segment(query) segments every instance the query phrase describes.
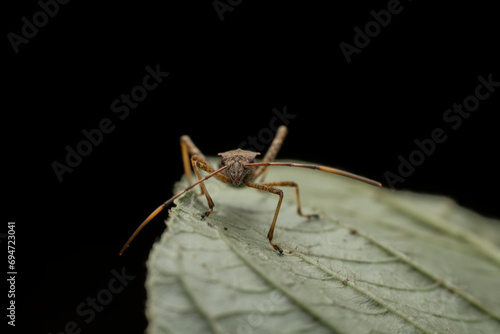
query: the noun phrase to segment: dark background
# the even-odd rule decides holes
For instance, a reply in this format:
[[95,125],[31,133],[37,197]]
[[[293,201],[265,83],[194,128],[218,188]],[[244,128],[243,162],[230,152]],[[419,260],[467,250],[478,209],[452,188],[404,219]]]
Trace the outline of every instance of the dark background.
[[[5,188],[3,234],[9,221],[16,221],[16,321],[18,332],[60,333],[69,321],[75,321],[82,333],[141,333],[145,328],[145,262],[152,244],[164,231],[163,214],[147,227],[122,258],[117,253],[132,231],[153,209],[172,195],[172,185],[183,173],[179,144],[179,136],[187,133],[207,156],[237,147],[243,140],[269,126],[275,108],[297,116],[288,124],[290,132],[279,157],[305,160],[345,169],[386,183],[384,172],[397,172],[399,155],[406,157],[416,148],[414,140],[428,138],[433,129],[441,126],[449,137],[397,188],[445,195],[486,216],[499,217],[498,200],[498,120],[500,87],[458,128],[452,131],[442,119],[445,111],[474,93],[480,75],[500,81],[498,42],[498,18],[492,5],[451,3],[438,7],[431,1],[402,1],[403,10],[348,63],[338,45],[342,42],[353,44],[355,26],[362,28],[373,19],[369,11],[386,9],[389,1],[338,2],[327,8],[323,3],[243,1],[219,18],[212,1],[184,2],[117,2],[116,6],[94,2],[73,1],[59,7],[59,12],[15,53],[6,35],[10,32],[20,34],[24,15],[30,20],[41,7],[36,1],[24,1],[22,6],[5,10],[4,47],[5,78],[3,105]],[[55,161],[64,163],[67,145],[74,147],[83,139],[82,130],[96,128],[103,117],[112,119],[115,129],[59,183],[51,165]],[[171,74],[122,121],[110,109],[111,102],[141,83],[148,66],[155,68],[158,63],[161,70]],[[107,287],[113,269],[120,271],[136,277],[89,323],[75,311],[78,305]]]

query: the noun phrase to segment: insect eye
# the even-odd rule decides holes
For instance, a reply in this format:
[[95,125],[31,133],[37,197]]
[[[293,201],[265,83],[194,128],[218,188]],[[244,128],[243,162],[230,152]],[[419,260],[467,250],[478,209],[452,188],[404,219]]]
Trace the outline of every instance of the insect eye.
[[220,160],[220,165],[221,167],[226,165],[226,159],[224,158]]

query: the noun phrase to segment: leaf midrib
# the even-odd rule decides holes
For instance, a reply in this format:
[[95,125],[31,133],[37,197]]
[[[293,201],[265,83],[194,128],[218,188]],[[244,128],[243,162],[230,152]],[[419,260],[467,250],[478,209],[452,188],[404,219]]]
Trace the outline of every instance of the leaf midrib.
[[[422,266],[418,264],[405,254],[390,247],[362,232],[357,231],[357,235],[372,243],[387,253],[395,257],[418,272],[434,281],[438,285],[459,296],[476,308],[498,321],[500,321],[500,316],[489,309],[473,296],[468,294],[464,291],[427,270]],[[242,260],[251,270],[275,289],[279,290],[299,307],[335,333],[342,333],[339,329],[335,327],[314,310],[302,302],[266,276],[259,268],[239,252],[237,247],[233,244],[225,234],[218,230],[218,234],[236,256]],[[426,329],[414,321],[409,317],[388,304],[382,299],[362,288],[348,281],[344,285],[351,288],[388,311],[424,333],[431,333],[434,331]],[[306,263],[318,269],[341,283],[343,278],[309,260],[304,256],[297,252],[292,252],[291,254]],[[325,212],[321,212],[322,217],[344,228],[349,229],[348,225],[335,219]],[[249,225],[242,221],[249,228],[261,235],[265,235],[253,226]],[[192,212],[186,211],[181,209],[183,212],[195,217]],[[180,209],[182,206],[176,206]],[[210,316],[206,319],[210,320]],[[221,222],[218,218],[217,221]]]
[[[500,316],[483,304],[475,297],[462,290],[425,268],[403,253],[358,230],[358,235],[410,267],[433,281],[439,286],[459,296],[468,303],[500,323]],[[433,227],[439,226],[441,231],[449,235],[467,242],[492,261],[497,261],[498,254],[495,248],[488,244],[484,247],[478,247],[483,240],[476,236],[468,237],[465,229],[456,226],[452,226],[447,222],[443,225],[441,219],[436,220],[432,217],[415,211],[393,198],[389,201],[395,208]],[[336,334],[342,332],[312,308],[295,297],[272,280],[256,265],[247,259],[236,246],[221,230],[216,230],[220,237],[234,254],[244,262],[246,266],[265,281],[272,287],[282,292],[291,301]],[[415,328],[425,333],[434,332],[424,328],[419,324],[412,320],[410,316],[400,312],[378,296],[373,294],[351,282],[345,282],[346,288],[349,287],[385,309],[389,312],[403,320]],[[294,251],[292,255],[323,272],[337,281],[342,282],[342,277],[311,261],[304,255]],[[320,213],[333,223],[348,229],[351,227],[324,212]],[[265,235],[259,230],[243,221],[241,222],[260,235]],[[208,315],[207,320],[214,325],[213,319]],[[193,212],[181,210],[186,213],[194,217]],[[178,205],[175,209],[181,209],[183,205]],[[217,219],[220,223],[224,221]]]
[[[389,246],[384,244],[376,239],[358,230],[357,234],[386,252],[398,258],[402,262],[408,265],[423,275],[429,278],[444,288],[461,297],[470,304],[481,311],[487,314],[496,320],[500,322],[500,315],[496,314],[494,311],[489,309],[478,300],[478,299],[462,290],[438,276],[432,273],[403,253]],[[334,219],[326,213],[322,212],[323,216],[334,222],[346,228],[349,228],[349,226]]]

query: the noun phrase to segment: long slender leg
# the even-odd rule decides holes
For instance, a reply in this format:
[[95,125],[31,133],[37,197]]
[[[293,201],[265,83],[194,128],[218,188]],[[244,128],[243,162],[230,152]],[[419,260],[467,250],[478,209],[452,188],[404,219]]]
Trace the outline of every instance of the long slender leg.
[[192,183],[192,179],[191,168],[189,160],[189,155],[193,156],[194,155],[198,156],[198,159],[213,169],[213,167],[206,158],[200,150],[198,149],[189,136],[185,135],[180,137],[181,150],[184,168],[187,179],[190,185]]
[[[288,131],[286,126],[282,125],[278,129],[274,139],[265,155],[262,160],[262,162],[273,162],[276,157],[281,147],[286,136]],[[261,181],[263,181],[265,177],[266,172],[269,166],[259,166],[254,174],[254,179],[255,179],[262,174],[262,178]]]
[[[194,154],[191,158],[191,163],[194,171],[198,179],[199,180],[203,179],[199,170],[199,168],[211,174],[215,170],[211,166],[207,165],[205,161],[203,161],[203,157],[200,157]],[[203,181],[200,185],[202,192],[205,196],[208,202],[209,210],[202,215],[202,219],[207,217],[213,212],[214,203],[209,194]],[[230,182],[229,178],[221,174],[217,174],[213,176],[221,181],[226,183]]]
[[297,200],[297,212],[300,216],[308,218],[318,218],[318,214],[303,214],[301,211],[301,205],[299,193],[299,189],[298,184],[292,181],[279,181],[275,182],[269,182],[261,183],[259,184],[270,186],[291,186],[295,187]]
[[283,198],[283,192],[281,189],[277,188],[267,185],[258,183],[254,183],[245,181],[245,185],[257,189],[269,192],[275,194],[279,196],[278,204],[277,205],[272,223],[267,236],[270,243],[273,248],[278,251],[282,254],[283,252],[281,248],[275,244],[272,240],[275,226]]

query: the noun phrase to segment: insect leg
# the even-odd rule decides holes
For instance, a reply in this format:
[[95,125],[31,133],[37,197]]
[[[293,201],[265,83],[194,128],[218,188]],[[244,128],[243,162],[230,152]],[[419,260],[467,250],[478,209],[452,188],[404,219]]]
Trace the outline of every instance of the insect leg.
[[187,180],[188,180],[189,184],[192,184],[192,180],[191,167],[189,161],[189,156],[198,155],[198,159],[213,169],[213,168],[201,151],[199,150],[188,135],[184,135],[180,137],[180,141],[183,164]]
[[[194,171],[199,181],[202,179],[201,172],[200,174],[199,168],[211,174],[214,170],[209,164],[208,166],[204,160],[197,155],[193,155],[191,158],[191,163]],[[209,194],[203,181],[200,185],[202,192],[205,196],[208,202],[209,210],[202,215],[202,219],[207,217],[213,212],[214,203]],[[231,181],[225,176],[221,174],[216,174],[213,176],[221,181],[227,183]]]
[[278,195],[279,197],[278,203],[275,212],[273,220],[267,236],[270,243],[273,248],[281,253],[282,255],[283,251],[278,245],[272,242],[274,230],[280,209],[283,198],[283,192],[281,189],[273,187],[268,185],[257,183],[253,183],[246,181],[245,184],[246,185],[253,188],[269,192]]
[[316,218],[320,217],[316,214],[303,214],[301,210],[301,205],[299,193],[299,189],[298,184],[292,181],[278,181],[276,182],[271,182],[261,183],[259,184],[270,186],[291,186],[295,187],[297,200],[297,212],[300,216],[308,218]]
[[227,168],[227,166],[224,166],[214,171],[200,180],[189,186],[165,202],[152,212],[139,226],[134,232],[128,240],[120,251],[121,256],[127,248],[128,248],[130,244],[142,229],[160,212],[169,205],[176,199],[197,185],[208,179],[217,175],[223,170]]
[[[286,126],[282,125],[278,129],[274,139],[265,155],[262,160],[262,162],[270,162],[274,161],[281,147],[286,136],[288,131]],[[262,174],[261,182],[263,181],[267,172],[268,166],[259,166],[254,174],[254,179],[255,179]]]

